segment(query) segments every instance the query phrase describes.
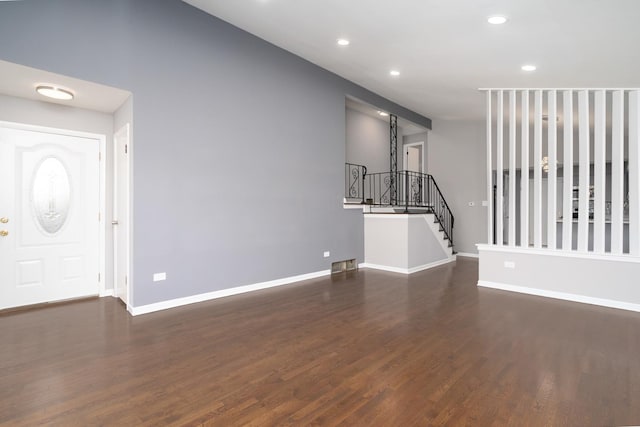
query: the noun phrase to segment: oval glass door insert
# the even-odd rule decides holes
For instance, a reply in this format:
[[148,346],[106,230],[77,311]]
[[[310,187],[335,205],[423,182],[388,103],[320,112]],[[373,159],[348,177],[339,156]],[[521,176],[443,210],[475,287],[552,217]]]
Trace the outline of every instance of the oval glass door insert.
[[40,226],[46,233],[53,234],[59,231],[63,226],[68,216],[70,205],[70,193],[71,191],[69,177],[67,170],[60,160],[54,157],[49,157],[44,160],[36,170],[33,178],[31,191],[32,199],[32,205],[36,219]]

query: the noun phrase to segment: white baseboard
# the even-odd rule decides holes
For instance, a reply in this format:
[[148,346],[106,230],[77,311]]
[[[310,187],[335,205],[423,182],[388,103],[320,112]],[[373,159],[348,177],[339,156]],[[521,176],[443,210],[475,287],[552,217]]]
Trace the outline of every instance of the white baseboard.
[[293,283],[329,275],[331,270],[323,270],[321,271],[295,276],[264,282],[215,291],[191,296],[180,298],[129,308],[129,312],[134,316],[145,314],[186,305],[225,297],[249,292]]
[[545,297],[575,302],[626,310],[640,312],[640,304],[631,303],[613,300],[599,298],[567,293],[538,289],[480,280],[477,284],[478,286],[514,292]]
[[115,295],[115,293],[113,289],[105,289],[107,290],[103,290],[99,293],[99,297],[108,297],[106,296],[114,297]]
[[458,251],[457,256],[466,257],[475,258],[479,258],[479,254],[475,253],[469,253],[459,252]]
[[391,272],[403,274],[410,274],[432,268],[448,263],[452,262],[456,260],[456,256],[454,255],[445,259],[422,265],[410,268],[403,268],[367,263],[366,262],[359,265],[360,268],[368,268]]

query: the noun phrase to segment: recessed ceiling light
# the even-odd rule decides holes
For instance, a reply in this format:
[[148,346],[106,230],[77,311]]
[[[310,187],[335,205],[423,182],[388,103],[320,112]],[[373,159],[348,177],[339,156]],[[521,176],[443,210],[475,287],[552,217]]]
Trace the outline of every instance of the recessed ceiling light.
[[338,45],[343,46],[348,46],[350,43],[350,41],[346,39],[338,39],[337,42]]
[[536,70],[536,66],[534,65],[524,65],[520,68],[524,71],[534,71]]
[[504,16],[498,15],[494,15],[496,16],[491,16],[486,20],[491,24],[497,25],[504,24],[507,20],[508,19]]
[[47,97],[60,100],[71,100],[74,98],[74,94],[71,91],[57,87],[48,85],[40,85],[36,87],[36,91],[40,94]]
[[396,70],[391,70],[390,73],[391,76],[399,76],[400,74],[400,72]]
[[389,115],[387,112],[382,111],[378,111],[378,114],[381,116],[385,117]]

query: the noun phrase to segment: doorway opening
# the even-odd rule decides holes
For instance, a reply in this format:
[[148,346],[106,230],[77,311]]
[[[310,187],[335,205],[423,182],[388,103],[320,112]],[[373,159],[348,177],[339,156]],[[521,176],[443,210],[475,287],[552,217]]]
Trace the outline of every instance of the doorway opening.
[[419,142],[404,144],[403,148],[404,150],[403,156],[404,160],[404,170],[422,173],[426,173],[425,144],[423,140]]

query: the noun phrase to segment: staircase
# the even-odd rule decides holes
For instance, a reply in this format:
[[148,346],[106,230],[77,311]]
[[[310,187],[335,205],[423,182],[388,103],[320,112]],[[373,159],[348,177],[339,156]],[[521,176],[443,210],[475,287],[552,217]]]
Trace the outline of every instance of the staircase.
[[444,197],[432,175],[410,171],[385,172],[368,174],[365,165],[345,163],[345,200],[347,204],[359,204],[368,206],[368,213],[430,214],[432,224],[437,224],[433,231],[441,236],[451,254],[455,254],[453,237],[454,217]]

